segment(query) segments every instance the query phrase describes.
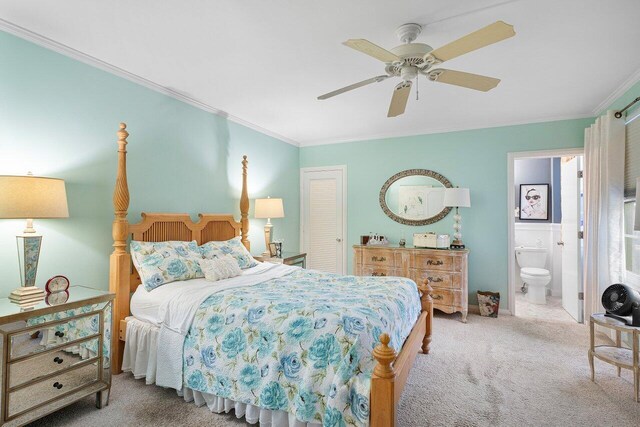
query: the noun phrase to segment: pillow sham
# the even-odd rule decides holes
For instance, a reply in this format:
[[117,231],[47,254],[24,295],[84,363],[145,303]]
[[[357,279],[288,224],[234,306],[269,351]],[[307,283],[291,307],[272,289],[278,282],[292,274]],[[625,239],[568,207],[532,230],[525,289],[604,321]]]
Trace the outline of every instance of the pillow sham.
[[208,259],[204,258],[199,260],[200,267],[203,272],[204,276],[207,281],[217,281],[238,276],[242,274],[242,272],[235,258],[230,255],[225,255],[218,258]]
[[208,259],[219,258],[225,255],[230,255],[235,258],[240,268],[244,270],[258,265],[257,261],[253,258],[249,252],[244,246],[241,241],[241,237],[239,236],[226,241],[211,241],[200,246],[200,249],[203,257]]
[[181,241],[151,242],[132,241],[130,245],[133,263],[140,276],[142,283],[146,290],[150,291],[162,285],[180,280],[185,280],[204,277],[198,261],[202,256],[196,241],[187,242]]

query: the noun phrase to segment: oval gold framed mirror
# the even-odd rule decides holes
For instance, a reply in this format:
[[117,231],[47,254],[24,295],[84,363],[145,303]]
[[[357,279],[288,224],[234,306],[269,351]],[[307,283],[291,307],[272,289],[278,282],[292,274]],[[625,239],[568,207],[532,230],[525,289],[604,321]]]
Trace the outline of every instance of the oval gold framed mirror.
[[445,207],[443,203],[445,188],[452,188],[451,182],[442,175],[434,171],[425,169],[410,169],[398,173],[389,178],[381,188],[379,198],[380,205],[385,214],[395,221],[404,225],[419,226],[431,224],[440,221],[451,211],[452,207]]

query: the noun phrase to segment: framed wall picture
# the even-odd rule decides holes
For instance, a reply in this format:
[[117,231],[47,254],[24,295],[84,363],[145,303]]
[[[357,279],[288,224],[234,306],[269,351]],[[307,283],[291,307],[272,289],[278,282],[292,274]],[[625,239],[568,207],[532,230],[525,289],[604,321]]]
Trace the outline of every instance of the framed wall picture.
[[520,184],[520,199],[519,220],[549,220],[549,184]]

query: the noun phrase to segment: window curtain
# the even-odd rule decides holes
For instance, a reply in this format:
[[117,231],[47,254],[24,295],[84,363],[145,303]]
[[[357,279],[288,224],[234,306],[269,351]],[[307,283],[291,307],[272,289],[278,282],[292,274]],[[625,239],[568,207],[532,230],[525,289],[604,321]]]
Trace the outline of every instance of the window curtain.
[[585,130],[584,206],[584,268],[583,273],[585,288],[588,292],[585,318],[596,312],[603,310],[600,300],[603,292],[610,284],[623,282],[625,276],[624,229],[623,207],[624,201],[625,137],[625,120],[615,118],[613,110],[597,119],[593,125]]

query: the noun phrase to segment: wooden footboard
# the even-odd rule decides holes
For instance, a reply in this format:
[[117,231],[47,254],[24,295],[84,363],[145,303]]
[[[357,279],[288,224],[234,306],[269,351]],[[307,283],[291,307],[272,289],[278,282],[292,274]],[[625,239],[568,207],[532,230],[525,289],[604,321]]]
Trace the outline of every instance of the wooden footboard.
[[418,287],[421,293],[422,311],[409,336],[406,340],[399,354],[389,347],[390,338],[388,334],[384,333],[380,336],[380,344],[375,348],[373,353],[377,363],[374,369],[371,382],[370,411],[370,427],[396,427],[396,409],[409,374],[419,350],[422,349],[423,353],[428,354],[432,335],[433,301],[430,294],[432,289],[426,281]]

